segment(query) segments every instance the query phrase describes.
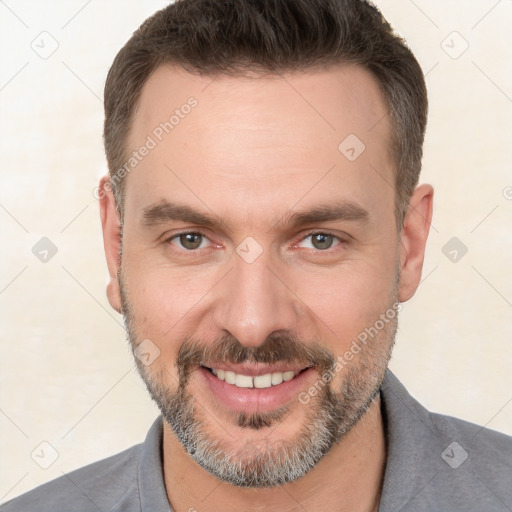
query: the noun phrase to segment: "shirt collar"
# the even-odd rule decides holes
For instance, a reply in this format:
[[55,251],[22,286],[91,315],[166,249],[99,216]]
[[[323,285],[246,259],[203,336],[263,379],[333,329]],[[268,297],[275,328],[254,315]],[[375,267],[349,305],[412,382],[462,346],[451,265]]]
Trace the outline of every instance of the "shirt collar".
[[380,503],[379,512],[394,512],[401,510],[423,490],[443,468],[443,463],[441,456],[444,446],[427,410],[411,397],[405,388],[391,372],[387,370],[381,389],[382,411],[386,434],[387,450],[387,460],[382,493]]
[[162,449],[163,437],[163,419],[160,415],[152,425],[143,444],[143,448],[138,470],[139,488],[139,493],[142,512],[166,512],[171,510],[167,497],[164,482]]

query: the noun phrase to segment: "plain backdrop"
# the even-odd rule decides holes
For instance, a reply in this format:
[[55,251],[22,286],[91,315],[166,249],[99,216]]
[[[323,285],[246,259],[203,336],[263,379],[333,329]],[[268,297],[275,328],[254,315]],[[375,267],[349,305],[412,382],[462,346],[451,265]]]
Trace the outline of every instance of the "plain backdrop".
[[[148,428],[158,413],[135,370],[120,316],[111,310],[105,295],[106,272],[95,189],[98,177],[106,171],[102,142],[102,94],[105,77],[114,56],[140,22],[167,2],[152,0],[78,0],[52,1],[0,0],[0,235],[1,380],[0,403],[0,503],[73,469],[118,452],[143,440]],[[376,2],[416,54],[426,74],[430,98],[430,112],[422,181],[435,185],[435,210],[422,281],[415,297],[404,306],[391,367],[417,399],[432,410],[454,415],[512,435],[511,334],[512,320],[511,235],[512,203],[512,3],[508,0],[383,0]],[[40,246],[48,250],[46,263],[38,258]]]

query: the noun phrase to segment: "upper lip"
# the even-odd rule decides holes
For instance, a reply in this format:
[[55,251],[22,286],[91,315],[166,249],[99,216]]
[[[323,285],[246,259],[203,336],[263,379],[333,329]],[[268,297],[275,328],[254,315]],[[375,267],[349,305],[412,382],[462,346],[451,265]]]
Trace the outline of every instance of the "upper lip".
[[226,371],[231,371],[237,374],[254,377],[272,373],[292,371],[297,373],[307,368],[311,367],[311,365],[287,363],[278,363],[271,365],[263,363],[251,364],[243,363],[245,364],[231,364],[220,362],[216,363],[201,363],[200,366],[212,369],[220,369]]

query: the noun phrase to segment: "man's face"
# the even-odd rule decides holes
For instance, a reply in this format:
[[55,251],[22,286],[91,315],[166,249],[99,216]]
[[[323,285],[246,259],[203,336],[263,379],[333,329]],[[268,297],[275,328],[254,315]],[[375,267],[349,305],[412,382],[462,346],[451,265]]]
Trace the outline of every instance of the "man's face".
[[[390,153],[389,119],[382,95],[372,75],[357,67],[341,66],[322,71],[255,78],[201,77],[164,65],[151,76],[144,87],[128,142],[128,154],[148,143],[148,135],[156,144],[128,175],[125,189],[120,299],[134,350],[143,342],[160,355],[148,365],[137,361],[143,377],[173,430],[192,457],[215,476],[236,485],[270,486],[303,476],[355,424],[375,398],[388,361],[396,328],[396,304],[399,299],[399,243],[394,214],[394,168]],[[161,127],[178,108],[172,129]],[[193,108],[181,108],[193,96]],[[321,380],[326,371],[331,375],[328,382]],[[353,358],[344,355],[352,348]]]

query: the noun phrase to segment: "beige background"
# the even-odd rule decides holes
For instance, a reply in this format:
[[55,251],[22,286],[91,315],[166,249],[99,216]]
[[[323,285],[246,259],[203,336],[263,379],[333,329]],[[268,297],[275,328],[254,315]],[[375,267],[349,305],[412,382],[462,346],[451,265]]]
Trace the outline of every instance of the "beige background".
[[[142,439],[157,413],[134,369],[120,317],[110,309],[105,296],[106,268],[102,251],[97,202],[93,195],[97,179],[105,170],[102,142],[102,90],[106,72],[115,54],[139,23],[166,2],[125,0],[8,1],[0,2],[0,102],[2,115],[0,121],[0,232],[1,383],[0,400],[0,502],[82,465],[123,450]],[[512,202],[512,33],[512,3],[508,0],[382,0],[377,3],[414,50],[427,75],[431,106],[422,181],[431,182],[436,188],[435,212],[424,271],[424,279],[415,298],[404,306],[392,367],[414,396],[431,409],[468,419],[512,435],[511,334],[512,319],[511,236]],[[59,252],[44,264],[36,258],[31,248],[44,236],[55,244]],[[468,247],[468,253],[455,264],[441,250],[452,237],[457,237]],[[46,60],[37,55],[57,45],[57,50]],[[58,458],[45,470],[37,462],[47,465],[58,452]]]

